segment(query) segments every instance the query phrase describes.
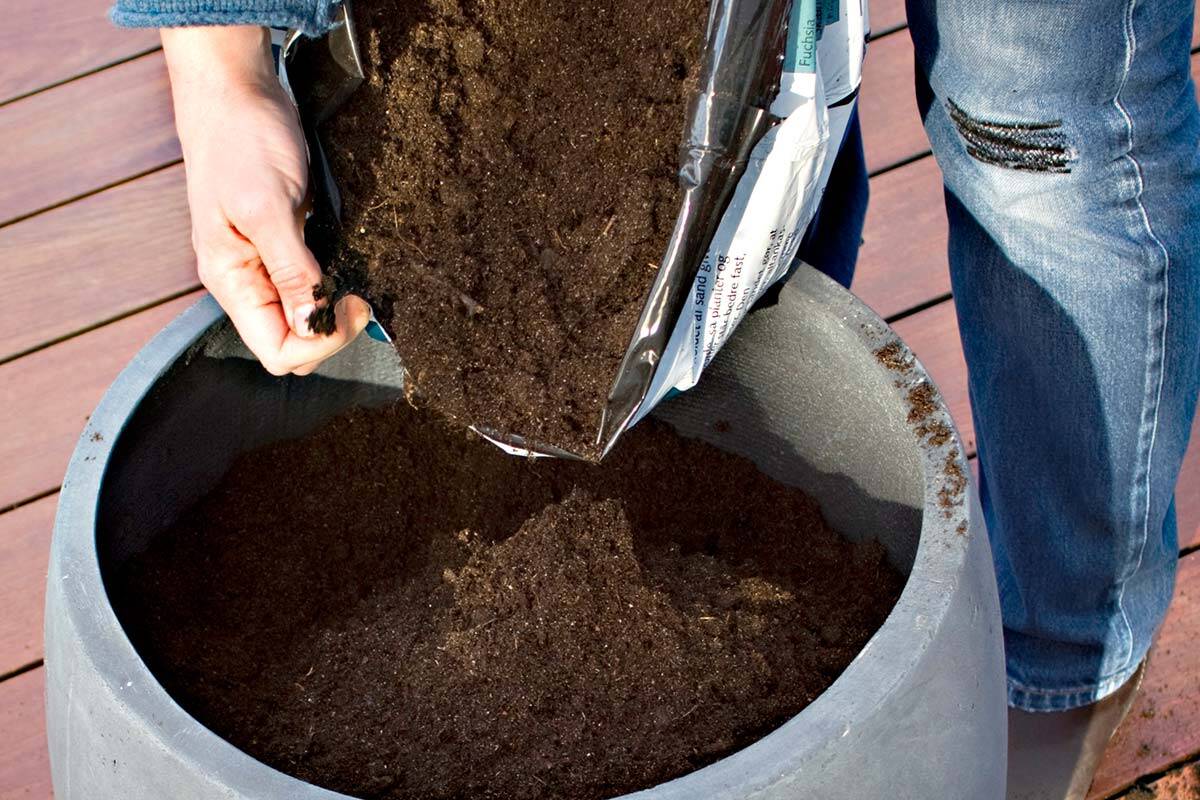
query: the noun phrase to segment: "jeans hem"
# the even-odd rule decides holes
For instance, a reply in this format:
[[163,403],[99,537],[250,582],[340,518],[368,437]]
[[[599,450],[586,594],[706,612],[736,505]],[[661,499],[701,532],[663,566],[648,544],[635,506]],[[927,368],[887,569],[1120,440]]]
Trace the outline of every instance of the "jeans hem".
[[1141,665],[1139,660],[1131,666],[1091,685],[1074,687],[1067,689],[1040,689],[1024,685],[1009,676],[1007,680],[1008,706],[1030,712],[1048,712],[1065,711],[1093,704],[1114,693],[1133,677]]

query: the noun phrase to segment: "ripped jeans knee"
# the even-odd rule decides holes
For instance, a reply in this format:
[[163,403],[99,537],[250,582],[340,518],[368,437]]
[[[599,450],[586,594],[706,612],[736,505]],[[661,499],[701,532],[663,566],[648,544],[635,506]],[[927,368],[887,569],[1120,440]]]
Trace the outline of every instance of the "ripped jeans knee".
[[952,100],[946,100],[947,111],[970,156],[983,163],[1006,168],[1034,172],[1069,173],[1077,152],[1068,143],[1061,119],[1041,121],[1016,122],[981,119],[970,114]]

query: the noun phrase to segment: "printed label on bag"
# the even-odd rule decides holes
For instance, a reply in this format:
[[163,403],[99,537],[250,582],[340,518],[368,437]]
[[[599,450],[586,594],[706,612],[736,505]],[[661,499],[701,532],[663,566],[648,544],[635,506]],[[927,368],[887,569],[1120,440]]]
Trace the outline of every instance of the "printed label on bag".
[[790,72],[801,72],[810,73],[815,71],[818,40],[817,19],[817,0],[794,0],[790,13],[789,30],[796,31],[797,35],[789,35],[785,55],[784,70]]
[[645,416],[661,399],[694,386],[705,369],[763,293],[790,270],[822,195],[855,104],[849,101],[861,78],[865,23],[861,5],[849,1],[844,8],[839,0],[797,0],[791,11],[794,35],[789,35],[780,93],[770,111],[784,121],[770,130],[756,146],[695,279],[689,302],[675,323],[645,399],[633,421]]

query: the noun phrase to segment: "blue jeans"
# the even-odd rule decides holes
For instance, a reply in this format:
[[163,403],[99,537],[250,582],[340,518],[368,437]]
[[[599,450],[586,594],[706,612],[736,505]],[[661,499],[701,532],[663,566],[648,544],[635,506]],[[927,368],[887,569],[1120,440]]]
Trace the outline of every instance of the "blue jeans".
[[[952,284],[967,363],[980,466],[980,495],[992,545],[1004,619],[1010,704],[1029,711],[1063,710],[1095,702],[1126,682],[1146,654],[1172,596],[1177,554],[1173,491],[1188,441],[1200,377],[1200,118],[1188,69],[1193,0],[908,0],[908,18],[916,52],[917,94],[926,130],[944,177]],[[862,226],[863,155],[852,130],[831,190],[800,255],[846,283]]]

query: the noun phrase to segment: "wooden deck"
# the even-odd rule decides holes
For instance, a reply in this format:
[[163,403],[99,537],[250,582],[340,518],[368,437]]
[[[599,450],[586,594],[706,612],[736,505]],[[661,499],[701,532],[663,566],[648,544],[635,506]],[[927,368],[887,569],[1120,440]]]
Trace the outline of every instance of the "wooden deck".
[[[173,130],[168,85],[155,33],[115,31],[102,17],[106,0],[57,0],[53,3],[16,3],[0,30],[0,217],[0,282],[10,294],[0,325],[0,559],[0,800],[41,800],[51,795],[42,717],[42,591],[58,487],[77,436],[108,383],[145,341],[200,294],[190,247],[181,158]],[[870,46],[861,104],[872,183],[872,201],[855,291],[889,320],[918,353],[946,396],[970,448],[973,432],[945,258],[946,232],[938,173],[916,113],[912,84],[912,54],[900,0],[874,0],[872,18],[876,38]],[[1091,797],[1200,799],[1200,443],[1190,449],[1178,495],[1181,564],[1176,600],[1162,633],[1138,705],[1110,747]],[[1193,55],[1193,76],[1200,72],[1200,55]]]

